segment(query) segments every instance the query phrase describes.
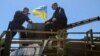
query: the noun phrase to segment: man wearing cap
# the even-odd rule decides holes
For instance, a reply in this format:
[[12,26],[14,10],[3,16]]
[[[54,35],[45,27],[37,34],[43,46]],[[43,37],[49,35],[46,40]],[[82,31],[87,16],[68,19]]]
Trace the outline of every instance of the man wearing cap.
[[[24,11],[16,11],[14,17],[12,21],[10,21],[9,25],[7,30],[9,31],[18,30],[24,30],[26,29],[22,26],[25,21],[29,22],[27,23],[31,23],[33,22],[29,19],[28,14],[29,16],[29,8],[26,7],[22,10]],[[4,47],[5,48],[1,51],[2,53],[2,55],[0,56],[7,56],[8,55],[9,56],[10,54],[10,52],[11,42],[13,38],[16,34],[18,32],[11,32],[12,34],[11,33],[11,38],[10,38],[8,43],[7,41],[9,40],[5,40]],[[26,36],[25,32],[20,32],[21,39],[22,38],[24,38],[25,40]],[[22,46],[26,46],[28,44],[22,44]],[[7,37],[6,39],[8,39]]]
[[[29,16],[29,8],[26,7],[22,10],[24,11],[16,11],[13,19],[9,24],[7,31],[8,30],[12,30],[10,31],[15,30],[24,30],[26,29],[22,26],[25,21],[29,22],[27,23],[31,23],[33,22],[29,19],[28,14]],[[23,32],[20,33],[21,38],[25,38],[24,39],[26,38],[26,34]],[[12,39],[14,37],[17,32],[12,32]]]

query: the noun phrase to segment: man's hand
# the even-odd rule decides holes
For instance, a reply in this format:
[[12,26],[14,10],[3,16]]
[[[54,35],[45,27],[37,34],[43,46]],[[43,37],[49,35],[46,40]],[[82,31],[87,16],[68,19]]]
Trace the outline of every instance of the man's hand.
[[52,22],[46,22],[46,24],[52,24]]
[[56,19],[57,18],[53,18],[52,21],[54,22]]
[[27,21],[31,24],[33,23],[32,20]]
[[46,24],[50,24],[50,22],[46,22]]

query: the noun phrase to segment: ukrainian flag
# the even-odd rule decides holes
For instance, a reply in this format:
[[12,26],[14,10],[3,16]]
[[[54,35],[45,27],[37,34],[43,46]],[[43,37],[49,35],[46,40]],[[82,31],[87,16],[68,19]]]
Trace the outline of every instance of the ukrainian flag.
[[37,8],[32,11],[33,15],[36,16],[40,17],[45,20],[47,19],[47,6],[41,6]]

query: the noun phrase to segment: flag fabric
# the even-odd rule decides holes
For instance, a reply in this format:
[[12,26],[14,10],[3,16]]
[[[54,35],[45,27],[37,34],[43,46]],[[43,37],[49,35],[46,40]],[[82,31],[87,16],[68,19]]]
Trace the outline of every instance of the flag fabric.
[[41,6],[37,8],[32,11],[33,15],[36,16],[40,17],[44,20],[48,19],[47,18],[47,6]]

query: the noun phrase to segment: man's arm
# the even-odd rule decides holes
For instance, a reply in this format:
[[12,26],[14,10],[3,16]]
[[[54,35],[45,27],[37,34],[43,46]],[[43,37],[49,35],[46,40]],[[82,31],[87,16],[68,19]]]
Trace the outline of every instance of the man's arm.
[[21,10],[20,12],[19,10],[15,12],[13,20],[14,19],[15,19],[19,17],[20,17],[21,13],[22,15]]
[[59,8],[58,13],[57,12],[58,16],[59,19],[57,20],[64,22],[68,21],[67,20],[67,18],[65,12],[63,8]]
[[30,20],[28,16],[26,16],[26,21],[31,24],[33,23],[31,19]]

